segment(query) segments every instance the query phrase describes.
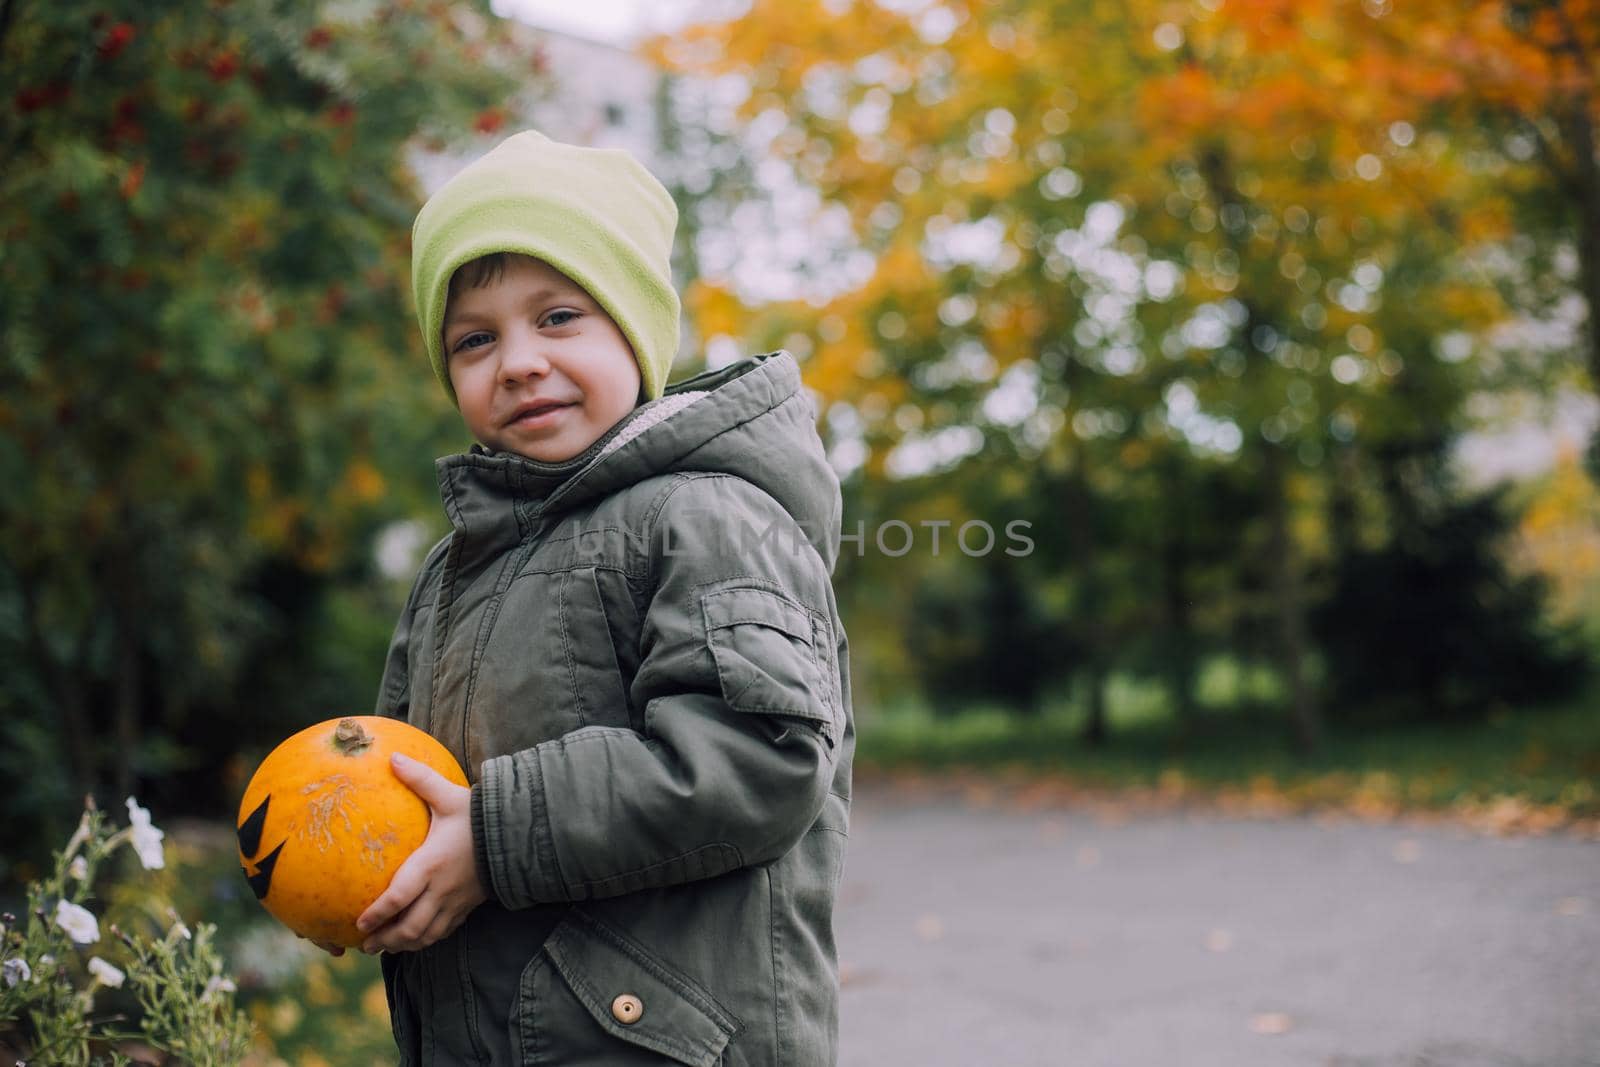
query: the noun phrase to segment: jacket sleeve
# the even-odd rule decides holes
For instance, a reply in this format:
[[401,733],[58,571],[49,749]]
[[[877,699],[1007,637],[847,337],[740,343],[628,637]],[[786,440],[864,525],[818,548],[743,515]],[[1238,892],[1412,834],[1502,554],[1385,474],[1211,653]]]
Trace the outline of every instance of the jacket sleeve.
[[373,714],[384,717],[407,719],[410,701],[409,652],[414,620],[419,601],[432,587],[433,581],[450,539],[449,534],[432,548],[423,561],[398,620],[389,645]]
[[843,727],[840,673],[834,661],[833,601],[827,567],[800,527],[770,496],[746,480],[727,475],[687,475],[670,488],[645,532],[653,583],[643,610],[640,664],[629,695],[644,712],[644,729],[589,726],[529,749],[485,761],[472,804],[480,867],[488,867],[494,896],[507,907],[605,897],[720,875],[738,867],[773,862],[794,846],[819,815],[833,778]]

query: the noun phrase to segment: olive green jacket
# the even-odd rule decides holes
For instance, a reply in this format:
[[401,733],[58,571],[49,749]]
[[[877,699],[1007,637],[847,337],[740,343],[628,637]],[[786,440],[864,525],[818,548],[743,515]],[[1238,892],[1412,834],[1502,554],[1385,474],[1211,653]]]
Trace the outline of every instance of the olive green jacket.
[[831,916],[845,851],[854,745],[846,640],[830,582],[840,542],[841,492],[815,429],[815,411],[792,356],[778,351],[680,382],[632,413],[575,460],[553,465],[480,448],[437,461],[442,500],[454,529],[425,559],[390,646],[376,713],[406,719],[443,741],[469,773],[480,875],[491,896],[455,933],[426,950],[383,957],[392,1021],[403,1064],[801,1066],[836,1063],[839,982]]

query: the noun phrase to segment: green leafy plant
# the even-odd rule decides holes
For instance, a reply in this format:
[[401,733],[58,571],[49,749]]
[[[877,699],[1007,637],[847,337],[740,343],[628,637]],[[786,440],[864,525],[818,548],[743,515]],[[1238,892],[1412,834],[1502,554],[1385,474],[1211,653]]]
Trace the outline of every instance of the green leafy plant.
[[[28,884],[26,917],[5,913],[0,941],[0,1048],[21,1062],[59,1064],[69,1067],[132,1063],[131,1049],[168,1055],[198,1067],[231,1067],[243,1061],[253,1037],[252,1023],[234,1007],[235,982],[227,975],[215,946],[215,927],[205,923],[191,930],[169,906],[163,923],[137,911],[130,919],[140,930],[108,924],[109,939],[102,935],[100,917],[94,912],[96,877],[126,844],[139,862],[126,868],[133,876],[164,867],[163,831],[152,824],[149,812],[128,797],[129,825],[114,829],[89,798],[77,828],[55,859],[51,875]],[[105,894],[117,887],[113,871]],[[160,915],[160,908],[150,904],[142,910]]]

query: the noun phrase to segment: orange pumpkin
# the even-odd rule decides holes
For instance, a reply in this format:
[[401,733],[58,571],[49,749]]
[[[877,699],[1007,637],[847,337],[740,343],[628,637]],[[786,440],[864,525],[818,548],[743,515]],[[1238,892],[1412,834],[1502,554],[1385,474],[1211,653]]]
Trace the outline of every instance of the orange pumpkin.
[[389,756],[396,751],[422,762],[460,786],[468,781],[451,754],[436,739],[400,720],[371,716],[354,716],[320,722],[286,739],[263,760],[244,791],[237,824],[241,863],[246,879],[269,913],[302,937],[348,947],[360,946],[364,938],[354,921],[387,887],[397,868],[425,839],[432,818],[427,804],[393,774]]

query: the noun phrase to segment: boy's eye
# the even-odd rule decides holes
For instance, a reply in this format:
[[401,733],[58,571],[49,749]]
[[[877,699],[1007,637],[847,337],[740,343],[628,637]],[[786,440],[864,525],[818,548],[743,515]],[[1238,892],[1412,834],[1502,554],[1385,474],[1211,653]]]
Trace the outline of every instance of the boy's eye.
[[579,316],[578,312],[566,309],[552,311],[545,321],[546,325],[558,327],[566,324]]
[[490,335],[482,332],[477,332],[470,334],[458,341],[454,350],[459,351],[471,348],[480,347],[469,343],[477,338],[486,338]]

